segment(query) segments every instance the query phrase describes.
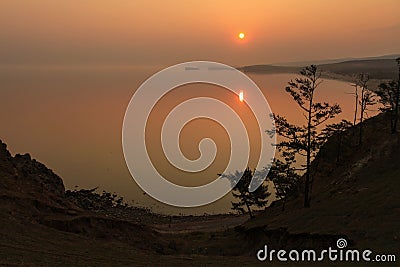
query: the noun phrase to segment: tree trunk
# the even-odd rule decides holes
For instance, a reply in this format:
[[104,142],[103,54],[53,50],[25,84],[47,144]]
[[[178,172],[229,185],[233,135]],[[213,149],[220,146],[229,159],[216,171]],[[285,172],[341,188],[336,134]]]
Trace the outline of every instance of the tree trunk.
[[361,111],[360,115],[359,132],[359,145],[363,144],[362,143],[363,127],[363,117],[365,110],[365,105],[364,92],[365,88],[363,84],[361,91]]
[[355,111],[354,115],[353,126],[355,126],[357,122],[357,118],[358,106],[358,87],[356,84],[355,89]]
[[311,155],[311,130],[312,114],[313,94],[315,87],[315,75],[314,78],[312,87],[312,91],[310,97],[308,115],[307,136],[306,167],[305,192],[304,190],[304,207],[310,207],[310,195],[309,197],[310,191],[310,175]]
[[253,215],[251,209],[245,197],[244,200],[246,206],[248,210],[249,215],[251,219],[255,217]]

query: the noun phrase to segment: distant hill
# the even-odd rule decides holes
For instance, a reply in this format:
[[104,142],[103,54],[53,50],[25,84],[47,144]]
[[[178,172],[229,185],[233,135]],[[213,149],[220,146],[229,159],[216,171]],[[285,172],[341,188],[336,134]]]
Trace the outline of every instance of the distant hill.
[[371,79],[398,79],[398,69],[396,61],[393,59],[373,59],[371,60],[359,60],[347,61],[339,63],[327,64],[319,65],[320,70],[324,72],[338,75],[346,77],[349,79],[354,76],[360,73],[365,73],[369,74]]
[[391,55],[387,55],[370,57],[355,58],[351,57],[344,58],[328,59],[324,60],[304,61],[283,62],[275,63],[274,63],[270,65],[279,66],[286,66],[299,67],[308,65],[313,64],[319,65],[336,63],[340,63],[348,61],[370,60],[383,59],[394,59],[400,57],[400,54],[389,54]]
[[[317,64],[324,78],[336,79],[350,82],[354,81],[356,74],[365,73],[369,74],[372,80],[379,80],[398,79],[398,69],[397,64],[394,58],[390,59],[371,59],[351,60],[342,62],[325,64]],[[238,68],[240,70],[246,73],[268,74],[285,73],[297,73],[305,66],[287,66],[265,65],[251,65]]]

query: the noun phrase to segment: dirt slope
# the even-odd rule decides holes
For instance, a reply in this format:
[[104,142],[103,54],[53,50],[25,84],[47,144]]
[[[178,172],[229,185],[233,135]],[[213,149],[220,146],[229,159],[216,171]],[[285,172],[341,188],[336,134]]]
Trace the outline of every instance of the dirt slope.
[[[356,146],[354,139],[357,135],[349,131],[344,139],[341,161],[336,163],[337,145],[334,137],[322,149],[313,167],[315,175],[311,208],[303,209],[301,197],[287,202],[285,212],[281,211],[280,203],[276,202],[265,211],[234,229],[215,228],[218,221],[231,227],[244,221],[243,217],[228,216],[204,218],[160,218],[151,214],[147,220],[137,220],[136,216],[147,216],[142,212],[125,214],[118,210],[120,216],[114,216],[113,209],[98,212],[86,209],[65,194],[62,180],[42,164],[25,155],[12,157],[4,144],[0,142],[0,265],[13,266],[185,266],[266,266],[255,259],[255,252],[265,244],[275,248],[319,248],[334,244],[338,237],[345,237],[351,247],[368,248],[378,252],[399,254],[400,191],[400,136],[390,134],[388,118],[382,115],[367,121],[363,146]],[[339,266],[336,264],[322,263],[314,266]],[[292,266],[275,262],[273,266]],[[150,221],[160,223],[156,228]],[[297,266],[310,266],[306,263]],[[171,229],[168,222],[173,222]],[[358,266],[353,264],[343,266]],[[212,229],[206,225],[213,225]]]
[[245,224],[245,229],[270,229],[285,228],[292,233],[342,234],[351,240],[354,247],[367,248],[374,248],[378,251],[392,252],[399,254],[400,240],[400,134],[390,134],[388,117],[381,115],[368,120],[365,129],[365,138],[361,146],[354,145],[358,136],[357,131],[353,137],[353,129],[347,133],[343,145],[342,157],[340,162],[336,162],[337,152],[337,144],[334,137],[325,145],[315,162],[313,168],[315,174],[312,197],[312,208],[302,208],[302,196],[287,202],[286,210],[282,213],[280,203],[276,202],[273,206],[254,219]]

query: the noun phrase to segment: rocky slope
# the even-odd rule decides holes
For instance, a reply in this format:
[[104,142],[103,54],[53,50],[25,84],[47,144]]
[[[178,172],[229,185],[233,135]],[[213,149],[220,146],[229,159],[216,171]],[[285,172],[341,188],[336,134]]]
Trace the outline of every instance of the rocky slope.
[[94,211],[82,204],[82,196],[71,197],[74,193],[66,194],[62,179],[44,165],[31,158],[29,154],[11,156],[5,144],[0,141],[0,215],[12,222],[22,224],[28,224],[32,227],[39,226],[44,226],[63,231],[93,237],[112,238],[118,240],[127,240],[137,244],[139,248],[159,249],[159,245],[164,243],[153,230],[143,224],[141,220],[148,219],[153,215],[142,209],[135,209],[131,210],[129,219],[119,216],[124,209],[124,205],[116,206],[111,202],[111,208],[100,201],[92,201],[100,206]]
[[400,166],[400,134],[390,134],[389,118],[382,114],[367,120],[365,125],[363,145],[357,145],[358,127],[347,132],[343,139],[341,155],[341,160],[337,163],[337,139],[333,138],[324,146],[313,164],[314,178],[311,208],[302,208],[303,201],[302,196],[288,201],[284,212],[281,211],[281,204],[277,202],[255,219],[246,223],[245,228],[249,230],[260,229],[275,229],[281,227],[292,233],[343,234],[349,239],[354,247],[365,248],[373,248],[379,251],[385,251],[399,254],[400,242]]

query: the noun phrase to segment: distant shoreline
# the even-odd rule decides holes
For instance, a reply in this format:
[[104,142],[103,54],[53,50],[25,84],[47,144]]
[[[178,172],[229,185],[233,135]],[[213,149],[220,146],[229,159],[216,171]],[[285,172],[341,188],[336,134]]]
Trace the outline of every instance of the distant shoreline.
[[[362,73],[370,75],[369,87],[372,89],[376,88],[381,82],[389,80],[397,80],[397,64],[394,58],[392,59],[379,59],[357,60],[353,60],[336,63],[325,64],[317,65],[322,74],[322,78],[341,81],[345,82],[354,83],[357,75]],[[290,74],[299,75],[300,70],[305,67],[295,66],[258,65],[251,65],[239,67],[237,69],[245,73],[252,74]]]

